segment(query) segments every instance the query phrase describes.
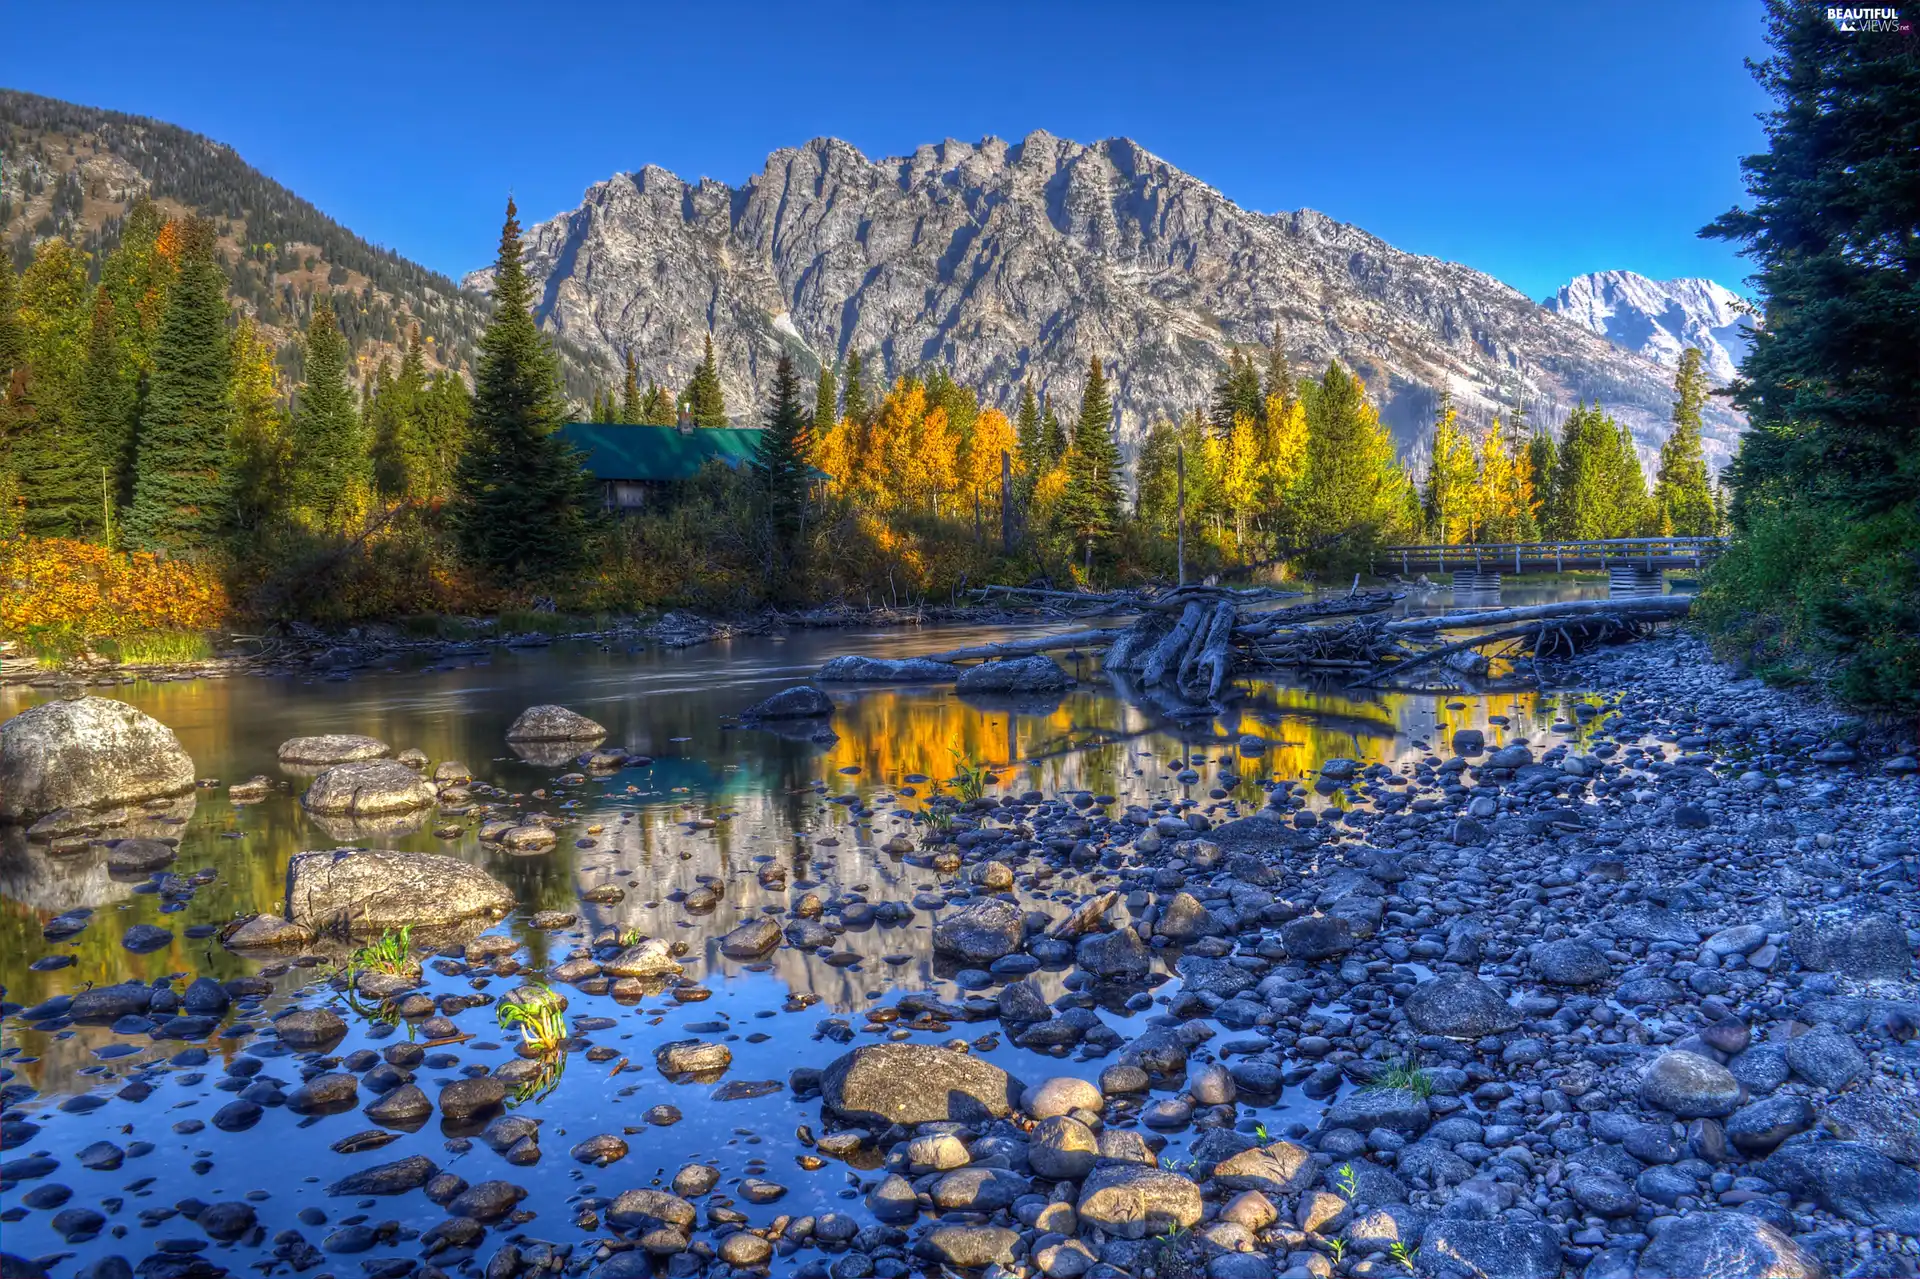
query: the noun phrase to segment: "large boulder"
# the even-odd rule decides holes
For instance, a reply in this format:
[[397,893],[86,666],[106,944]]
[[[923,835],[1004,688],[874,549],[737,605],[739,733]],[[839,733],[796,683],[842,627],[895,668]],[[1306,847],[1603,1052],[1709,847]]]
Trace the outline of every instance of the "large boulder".
[[986,964],[1019,950],[1024,937],[1024,913],[1018,905],[996,898],[986,898],[966,905],[940,919],[932,929],[932,941],[936,953],[950,955],[975,964]]
[[818,718],[832,716],[835,707],[830,697],[822,691],[807,685],[799,685],[779,692],[753,705],[740,714],[743,720],[785,720]]
[[1640,1088],[1641,1100],[1648,1105],[1684,1119],[1722,1118],[1733,1113],[1745,1099],[1745,1092],[1738,1079],[1724,1067],[1709,1059],[1684,1050],[1670,1050],[1663,1053],[1648,1066],[1642,1076]]
[[1804,1136],[1783,1144],[1760,1165],[1761,1175],[1768,1181],[1839,1216],[1865,1226],[1882,1226],[1902,1234],[1920,1234],[1920,1173],[1901,1167],[1872,1146],[1856,1142],[1812,1140]]
[[511,725],[506,735],[508,742],[596,742],[607,736],[607,729],[597,722],[564,707],[551,704],[543,704],[527,708]]
[[1110,1162],[1097,1165],[1085,1180],[1075,1209],[1081,1223],[1097,1227],[1116,1238],[1135,1239],[1188,1229],[1199,1223],[1204,1209],[1199,1188],[1191,1178],[1166,1170],[1128,1162]]
[[287,868],[286,919],[317,932],[344,927],[351,933],[376,933],[404,926],[439,927],[475,919],[497,919],[513,908],[512,890],[480,868],[449,855],[371,850],[296,853]]
[[903,1042],[861,1046],[835,1060],[821,1073],[823,1105],[843,1120],[880,1127],[950,1121],[971,1123],[1006,1117],[1015,1109],[1025,1087],[998,1066],[973,1056],[945,1048]]
[[822,682],[940,683],[956,681],[962,670],[954,665],[922,657],[898,658],[879,658],[856,655],[846,655],[830,660],[815,676]]
[[301,800],[304,807],[314,814],[366,817],[409,813],[434,806],[438,798],[434,787],[413,770],[394,760],[370,760],[333,765],[316,776]]
[[88,696],[45,702],[24,711],[0,726],[0,822],[29,822],[62,808],[92,808],[133,803],[192,791],[196,779],[193,763],[170,728],[124,702]]
[[1520,1013],[1510,1005],[1489,985],[1471,974],[1451,973],[1419,985],[1406,1001],[1405,1008],[1409,1021],[1423,1033],[1462,1038],[1477,1038],[1514,1029],[1522,1023]]
[[956,691],[965,694],[1014,694],[1057,691],[1072,686],[1076,681],[1051,658],[1041,654],[994,661],[974,666],[961,673],[956,682]]
[[1824,1267],[1783,1232],[1758,1217],[1738,1212],[1696,1212],[1671,1219],[1640,1256],[1633,1272],[1634,1279],[1674,1279],[1675,1275],[1704,1279],[1828,1279]]
[[1548,1225],[1535,1221],[1476,1220],[1463,1218],[1445,1218],[1433,1221],[1425,1230],[1416,1254],[1416,1274],[1423,1277],[1462,1274],[1502,1279],[1559,1279],[1564,1270],[1559,1235]]
[[294,738],[281,743],[276,755],[281,764],[308,767],[381,759],[391,755],[391,747],[372,737],[354,734],[329,734]]

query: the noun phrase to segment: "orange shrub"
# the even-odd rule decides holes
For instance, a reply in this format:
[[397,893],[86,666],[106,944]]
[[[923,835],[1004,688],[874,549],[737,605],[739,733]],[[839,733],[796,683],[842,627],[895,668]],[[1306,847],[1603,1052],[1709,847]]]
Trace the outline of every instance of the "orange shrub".
[[118,553],[97,544],[74,540],[17,537],[0,542],[0,634],[20,635],[41,627],[67,630],[87,638],[114,637],[145,631],[212,628],[224,623],[229,608],[225,588],[218,574],[208,566],[159,558],[149,553]]

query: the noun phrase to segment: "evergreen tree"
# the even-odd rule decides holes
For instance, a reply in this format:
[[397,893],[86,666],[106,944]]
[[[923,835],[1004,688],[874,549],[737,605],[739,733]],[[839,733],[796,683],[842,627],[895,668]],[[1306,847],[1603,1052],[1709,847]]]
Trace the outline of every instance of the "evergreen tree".
[[1539,535],[1549,539],[1557,539],[1565,536],[1560,520],[1562,505],[1558,497],[1559,455],[1558,443],[1550,427],[1541,427],[1532,433],[1527,446],[1529,468],[1533,477],[1535,514]]
[[1402,524],[1412,490],[1395,462],[1393,442],[1357,379],[1332,361],[1320,382],[1311,385],[1304,404],[1308,428],[1307,457],[1300,502],[1302,523],[1314,541],[1328,544],[1328,553],[1317,558],[1341,560],[1355,557]]
[[1086,566],[1090,573],[1094,544],[1113,536],[1120,514],[1119,453],[1113,435],[1113,399],[1097,356],[1091,359],[1080,411],[1066,459],[1068,482],[1062,505],[1062,520],[1082,545]]
[[1069,446],[1067,431],[1053,410],[1050,395],[1043,395],[1042,406],[1040,455],[1044,463],[1042,470],[1049,469],[1065,461]]
[[224,474],[231,409],[228,384],[230,355],[224,277],[215,262],[212,225],[197,219],[184,228],[179,267],[154,344],[150,390],[142,410],[136,456],[134,496],[125,527],[129,542],[142,548],[187,554],[213,549],[227,526],[228,489]]
[[153,349],[177,272],[177,263],[186,227],[169,222],[162,210],[148,198],[135,201],[123,220],[119,245],[102,264],[100,280],[113,303],[124,356],[137,383],[151,376],[153,369]]
[[618,416],[618,421],[623,424],[631,425],[640,424],[643,409],[641,393],[639,389],[636,362],[630,348],[625,355],[625,373]]
[[18,280],[14,272],[10,255],[0,252],[0,395],[4,395],[6,384],[13,370],[25,361],[26,338],[18,312]]
[[1698,347],[1684,350],[1675,379],[1676,399],[1672,407],[1673,429],[1662,447],[1653,501],[1662,521],[1678,536],[1711,536],[1717,524],[1710,481],[1701,441],[1702,411],[1708,392]]
[[1277,398],[1290,405],[1298,399],[1298,389],[1294,382],[1289,361],[1284,349],[1280,327],[1277,323],[1270,347],[1265,379],[1262,389],[1264,400],[1271,401]]
[[836,379],[832,369],[822,362],[817,381],[813,422],[816,431],[830,430],[838,420]]
[[1566,423],[1558,449],[1546,523],[1553,537],[1579,540],[1603,539],[1638,535],[1648,521],[1644,478],[1630,434],[1597,406],[1577,405]]
[[1016,458],[1018,463],[1020,499],[1023,503],[1031,500],[1034,485],[1047,468],[1043,456],[1042,430],[1038,403],[1033,390],[1031,377],[1023,381],[1015,422]]
[[422,396],[418,417],[420,432],[426,442],[428,465],[425,481],[425,494],[436,503],[445,500],[452,490],[456,468],[466,447],[472,401],[465,385],[455,373],[444,370],[433,376]]
[[91,443],[90,470],[103,494],[103,518],[129,502],[132,490],[137,404],[137,385],[123,345],[113,301],[104,283],[96,288],[78,409]]
[[871,425],[872,415],[869,392],[865,384],[863,362],[858,350],[850,350],[847,355],[844,394],[844,407],[842,415],[859,428]]
[[694,427],[721,428],[729,426],[713,345],[712,337],[709,333],[705,340],[704,357],[686,388],[684,399]]
[[641,406],[640,424],[660,426],[671,426],[676,424],[676,413],[673,398],[666,388],[658,385],[650,379],[648,389]]
[[292,464],[290,502],[297,515],[314,528],[341,531],[350,525],[363,492],[368,455],[348,378],[348,349],[330,299],[317,299],[307,329],[303,366],[304,380],[295,402],[292,423]]
[[482,336],[467,446],[459,458],[451,513],[456,536],[468,561],[507,580],[569,571],[584,561],[593,493],[579,455],[557,431],[567,418],[557,358],[532,317],[532,291],[523,267],[521,232],[513,202],[509,198],[496,261],[492,316]]
[[383,377],[377,389],[370,431],[374,481],[381,495],[389,499],[424,501],[435,495],[436,450],[426,428],[426,397],[428,389],[423,343],[418,324],[412,328],[398,374],[390,379]]
[[25,529],[40,536],[89,536],[104,525],[100,474],[94,464],[94,441],[81,412],[88,332],[89,299],[84,256],[67,241],[58,237],[40,241],[18,289],[18,317],[24,344],[23,373],[9,389],[9,405],[15,420],[11,459],[26,498]]
[[1236,415],[1243,414],[1252,422],[1259,424],[1264,418],[1264,400],[1258,376],[1250,359],[1236,349],[1230,353],[1228,364],[1217,377],[1212,402],[1211,416],[1214,430],[1224,437],[1231,433]]
[[258,532],[284,519],[291,460],[291,446],[286,413],[282,406],[273,349],[259,334],[252,318],[242,319],[231,343],[231,400],[229,498],[232,522],[243,552],[251,546]]
[[777,362],[765,424],[755,444],[754,465],[761,487],[774,547],[777,568],[790,567],[804,517],[810,474],[812,422],[801,407],[799,384],[791,358],[783,353]]

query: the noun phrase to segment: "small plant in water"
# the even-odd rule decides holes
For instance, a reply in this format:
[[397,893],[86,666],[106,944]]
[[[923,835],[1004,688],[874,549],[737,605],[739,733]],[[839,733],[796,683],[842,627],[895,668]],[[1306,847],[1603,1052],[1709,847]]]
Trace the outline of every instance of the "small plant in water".
[[564,1013],[557,998],[543,985],[538,994],[527,1002],[502,1003],[498,1006],[497,1019],[502,1030],[518,1029],[526,1045],[543,1058],[556,1055],[569,1034]]
[[1254,1125],[1254,1133],[1261,1144],[1268,1144],[1271,1140],[1267,1129],[1264,1123],[1256,1121]]
[[1391,1259],[1403,1266],[1411,1273],[1415,1268],[1415,1261],[1419,1252],[1419,1246],[1409,1247],[1403,1242],[1397,1241],[1390,1245],[1389,1252]]
[[1350,1201],[1354,1199],[1357,1192],[1357,1176],[1351,1162],[1343,1165],[1336,1171],[1334,1183],[1339,1192]]
[[952,809],[944,806],[935,806],[924,810],[923,817],[929,830],[938,834],[946,834],[951,832],[955,825],[955,815]]
[[1328,1247],[1332,1255],[1333,1261],[1336,1266],[1342,1263],[1347,1244],[1343,1238],[1334,1238],[1327,1241]]
[[630,927],[618,933],[617,942],[623,947],[631,947],[639,944],[644,936],[641,930],[637,927]]
[[949,754],[953,758],[958,769],[954,782],[957,793],[962,802],[970,803],[983,797],[987,783],[993,777],[988,764],[971,761],[958,747],[949,747]]
[[417,966],[412,959],[411,924],[395,930],[387,930],[375,941],[355,950],[347,960],[346,969],[349,977],[363,970],[399,975],[410,975]]
[[1409,1091],[1421,1099],[1432,1097],[1434,1090],[1433,1079],[1411,1059],[1404,1059],[1389,1067],[1375,1082],[1374,1087]]

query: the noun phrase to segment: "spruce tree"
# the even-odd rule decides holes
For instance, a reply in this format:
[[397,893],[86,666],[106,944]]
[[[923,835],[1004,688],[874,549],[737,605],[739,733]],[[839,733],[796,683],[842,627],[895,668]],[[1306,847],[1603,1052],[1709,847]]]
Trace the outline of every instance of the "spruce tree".
[[768,517],[777,567],[790,566],[804,517],[809,482],[812,422],[801,406],[799,384],[791,358],[783,353],[777,361],[765,423],[755,444],[754,465]]
[[712,337],[710,332],[706,337],[703,360],[696,370],[685,391],[685,401],[694,427],[721,428],[729,425],[718,372]]
[[836,380],[832,369],[823,362],[817,379],[813,423],[816,430],[823,432],[829,430],[838,420]]
[[18,312],[25,349],[20,371],[8,394],[14,420],[12,466],[19,476],[26,501],[26,530],[42,536],[89,536],[103,526],[101,479],[94,465],[93,442],[80,410],[87,349],[89,296],[83,255],[63,238],[41,240],[18,288]]
[[1020,470],[1019,479],[1020,497],[1023,502],[1030,500],[1035,485],[1045,469],[1041,453],[1043,447],[1041,422],[1038,402],[1033,390],[1032,382],[1029,378],[1022,381],[1021,393],[1015,421],[1016,453]]
[[1214,431],[1224,439],[1231,433],[1236,415],[1243,415],[1255,425],[1262,423],[1265,417],[1264,402],[1258,376],[1250,360],[1237,349],[1230,353],[1228,363],[1217,376],[1211,407],[1211,418]]
[[642,402],[640,424],[670,427],[676,423],[676,415],[673,397],[666,389],[650,380],[647,392]]
[[273,348],[260,335],[252,318],[242,320],[231,341],[231,402],[229,499],[237,549],[246,554],[260,531],[280,522],[285,517],[291,451],[287,415],[282,405]]
[[1044,464],[1041,471],[1049,470],[1063,461],[1067,455],[1069,444],[1066,430],[1053,409],[1050,395],[1043,395],[1042,403],[1040,456]]
[[1063,521],[1081,542],[1086,565],[1090,571],[1094,543],[1110,538],[1118,525],[1120,509],[1119,454],[1113,435],[1113,400],[1097,355],[1091,359],[1080,412],[1067,455],[1067,485],[1062,504]]
[[1672,405],[1673,429],[1662,447],[1653,501],[1657,510],[1676,536],[1711,536],[1717,524],[1710,481],[1701,441],[1702,411],[1708,392],[1699,348],[1684,350],[1675,379],[1676,399]]
[[863,427],[871,424],[871,410],[870,397],[865,384],[863,362],[859,352],[853,349],[847,355],[842,416],[849,420],[856,426]]
[[14,272],[10,255],[0,252],[0,396],[4,396],[7,381],[14,368],[25,362],[25,336],[18,312],[18,279]]
[[1533,478],[1538,530],[1541,536],[1548,539],[1559,539],[1567,536],[1561,516],[1562,508],[1558,495],[1559,461],[1558,443],[1551,428],[1542,426],[1532,433],[1528,443],[1529,468]]
[[426,398],[428,385],[420,326],[414,325],[397,376],[381,377],[370,419],[370,436],[375,485],[384,497],[394,500],[425,500],[433,494],[434,447],[426,429]]
[[1276,324],[1269,351],[1268,362],[1262,391],[1264,399],[1271,400],[1277,397],[1286,405],[1292,405],[1298,396],[1298,389],[1294,382],[1289,360],[1285,352],[1280,326]]
[[348,349],[330,298],[316,299],[306,333],[303,382],[295,400],[291,433],[293,454],[290,497],[293,510],[313,528],[343,531],[352,520],[368,461],[360,420],[348,378]]
[[1306,467],[1301,482],[1301,519],[1310,539],[1329,543],[1328,559],[1344,561],[1357,556],[1402,521],[1411,489],[1395,461],[1393,442],[1358,379],[1332,361],[1304,399],[1308,431]]
[[133,546],[180,555],[209,551],[217,545],[228,523],[228,491],[224,476],[230,414],[227,312],[224,277],[215,262],[212,225],[197,219],[184,228],[178,277],[172,285],[153,349],[154,370],[140,422],[136,455],[134,497],[127,519],[126,536]]
[[91,443],[90,470],[106,493],[104,510],[116,510],[130,501],[132,489],[137,405],[137,386],[122,341],[115,305],[104,283],[96,288],[79,403],[79,415]]
[[451,513],[457,539],[468,562],[505,580],[516,581],[570,571],[584,561],[594,496],[579,454],[558,432],[567,414],[557,358],[532,316],[533,295],[523,267],[521,232],[513,202],[509,198],[496,261],[492,315],[481,339],[467,446],[458,462]]
[[641,394],[638,383],[637,368],[633,352],[629,349],[625,354],[625,374],[618,415],[619,423],[631,425],[640,424],[643,408]]

